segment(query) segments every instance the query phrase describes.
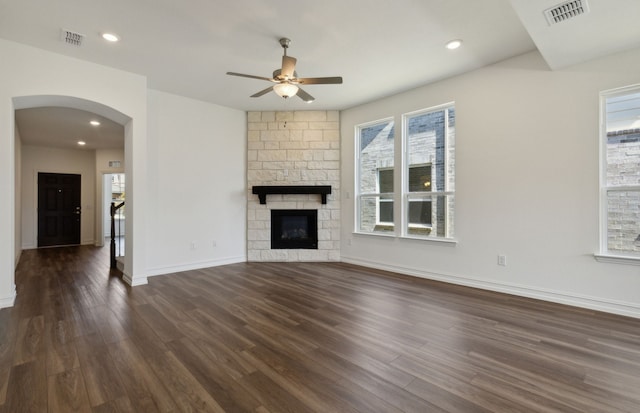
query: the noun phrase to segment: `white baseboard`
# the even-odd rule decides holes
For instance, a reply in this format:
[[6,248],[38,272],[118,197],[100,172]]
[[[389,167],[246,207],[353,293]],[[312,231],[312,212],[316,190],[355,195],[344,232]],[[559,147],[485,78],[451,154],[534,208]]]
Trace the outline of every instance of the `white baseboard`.
[[470,277],[430,272],[414,268],[392,265],[385,263],[342,256],[342,262],[369,267],[412,276],[471,287],[541,300],[583,308],[626,316],[640,318],[640,304],[616,301],[561,292],[513,284],[491,282]]
[[213,260],[201,261],[173,266],[157,267],[146,270],[148,276],[154,276],[199,269],[231,264],[246,262],[248,257],[244,256],[237,256],[235,257],[227,257]]
[[8,297],[0,298],[0,308],[4,308],[13,307],[15,303],[16,295],[15,284],[13,287],[13,293]]
[[148,278],[145,276],[132,278],[130,274],[123,272],[123,276],[122,277],[124,281],[132,287],[149,284],[148,283]]

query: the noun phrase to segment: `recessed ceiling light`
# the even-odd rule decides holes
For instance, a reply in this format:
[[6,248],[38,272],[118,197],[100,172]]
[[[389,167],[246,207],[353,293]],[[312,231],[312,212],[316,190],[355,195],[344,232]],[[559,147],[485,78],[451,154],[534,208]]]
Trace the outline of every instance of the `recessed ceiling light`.
[[103,39],[104,39],[110,42],[115,42],[119,41],[119,37],[117,35],[110,33],[103,33],[102,35]]
[[82,146],[86,145],[86,142],[85,141],[79,141],[76,143],[80,146]]
[[462,40],[457,39],[451,41],[446,44],[446,48],[452,50],[456,49],[460,47],[462,43]]
[[99,121],[95,120],[91,120],[90,123],[91,125],[95,126],[99,126],[101,123]]

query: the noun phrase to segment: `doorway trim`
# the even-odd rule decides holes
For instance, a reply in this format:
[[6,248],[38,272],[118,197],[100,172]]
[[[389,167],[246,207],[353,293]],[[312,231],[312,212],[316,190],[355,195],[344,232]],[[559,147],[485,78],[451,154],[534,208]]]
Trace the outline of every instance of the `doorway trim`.
[[[126,243],[125,263],[123,273],[123,280],[132,286],[147,284],[145,252],[143,246],[144,214],[135,214],[136,209],[142,208],[145,199],[144,192],[146,177],[146,106],[132,107],[139,116],[135,119],[105,104],[79,97],[64,95],[29,95],[25,96],[12,96],[11,117],[15,119],[15,110],[22,109],[49,106],[66,107],[89,111],[110,119],[124,126],[125,150],[124,172],[129,178],[129,195],[127,228],[125,233]],[[0,300],[0,308],[13,305],[15,294],[10,299],[11,303],[7,304],[6,300]],[[15,145],[11,144],[10,148],[14,160],[16,155]],[[20,188],[14,188],[13,197],[20,196]],[[12,121],[12,141],[15,134],[15,123]],[[140,188],[138,198],[135,200],[135,188]],[[133,252],[136,245],[136,238],[138,246],[135,257]],[[140,237],[134,237],[136,229]],[[16,240],[12,234],[13,246]],[[101,196],[92,202],[98,202]],[[15,224],[15,212],[12,219]],[[13,281],[15,291],[15,273]],[[96,175],[101,173],[96,170]]]

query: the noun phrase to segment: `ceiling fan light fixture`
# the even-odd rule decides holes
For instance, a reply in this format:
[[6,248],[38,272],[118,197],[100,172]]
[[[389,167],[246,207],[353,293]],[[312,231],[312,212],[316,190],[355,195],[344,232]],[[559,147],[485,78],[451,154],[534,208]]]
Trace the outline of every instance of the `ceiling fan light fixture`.
[[298,92],[299,88],[295,85],[287,82],[276,84],[273,88],[274,92],[281,97],[286,99],[290,97],[295,96]]

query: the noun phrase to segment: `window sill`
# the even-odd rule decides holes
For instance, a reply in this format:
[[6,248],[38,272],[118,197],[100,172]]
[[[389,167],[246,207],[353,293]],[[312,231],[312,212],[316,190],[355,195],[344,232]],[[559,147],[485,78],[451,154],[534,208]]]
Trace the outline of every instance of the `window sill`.
[[390,238],[396,238],[395,233],[391,232],[368,232],[354,231],[352,234],[360,236],[360,235],[367,236],[385,237]]
[[607,254],[594,254],[594,258],[599,262],[618,264],[635,265],[640,265],[640,257],[623,256]]
[[435,242],[440,243],[457,244],[458,240],[453,238],[431,237],[424,237],[418,236],[404,235],[406,236],[401,236],[398,238],[405,239],[416,240],[420,241]]
[[410,235],[401,236],[397,236],[393,233],[375,232],[361,232],[355,231],[351,234],[358,236],[370,236],[392,238],[432,242],[450,244],[457,244],[458,240],[453,238],[431,237],[412,236]]

